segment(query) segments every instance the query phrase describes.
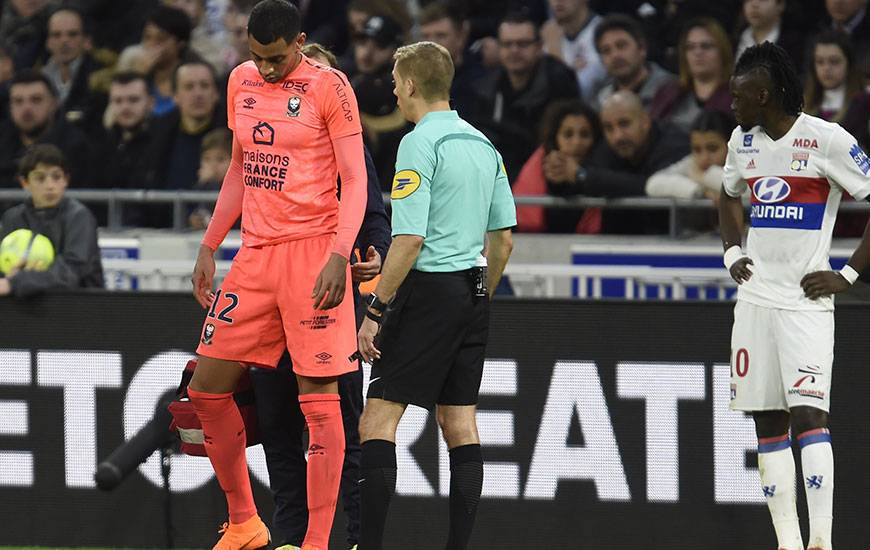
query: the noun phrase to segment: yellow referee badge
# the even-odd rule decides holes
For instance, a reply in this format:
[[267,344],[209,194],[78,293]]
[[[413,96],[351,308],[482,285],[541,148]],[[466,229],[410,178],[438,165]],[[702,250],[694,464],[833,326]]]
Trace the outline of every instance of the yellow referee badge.
[[401,170],[395,174],[392,185],[391,198],[395,200],[406,198],[415,192],[419,187],[421,183],[420,175],[415,170]]

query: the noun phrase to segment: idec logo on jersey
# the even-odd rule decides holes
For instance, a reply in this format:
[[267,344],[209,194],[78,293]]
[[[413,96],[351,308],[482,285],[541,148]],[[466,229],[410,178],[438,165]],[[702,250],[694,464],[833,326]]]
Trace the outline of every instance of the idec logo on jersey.
[[819,147],[818,143],[816,139],[802,138],[795,138],[792,145],[794,148],[813,149],[818,149]]
[[293,90],[301,94],[306,94],[309,88],[310,84],[309,82],[290,80],[291,81],[286,81],[282,84],[282,88],[286,90],[287,89]]
[[753,185],[753,192],[755,197],[761,202],[767,204],[780,202],[786,199],[791,192],[791,188],[787,181],[777,177],[765,177],[757,180]]
[[820,229],[824,216],[827,198],[830,191],[830,185],[825,178],[767,176],[750,181],[752,192],[752,204],[750,216],[752,227],[813,230]]

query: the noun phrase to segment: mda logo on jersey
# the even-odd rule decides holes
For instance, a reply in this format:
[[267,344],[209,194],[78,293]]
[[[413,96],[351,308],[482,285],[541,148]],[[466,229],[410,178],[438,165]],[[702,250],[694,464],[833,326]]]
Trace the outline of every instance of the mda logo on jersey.
[[391,199],[402,199],[407,197],[414,193],[419,188],[421,181],[419,174],[413,170],[401,170],[395,174],[392,186]]
[[789,183],[782,179],[777,177],[765,177],[757,180],[753,186],[753,193],[758,201],[767,204],[780,202],[784,200],[789,196],[791,189]]

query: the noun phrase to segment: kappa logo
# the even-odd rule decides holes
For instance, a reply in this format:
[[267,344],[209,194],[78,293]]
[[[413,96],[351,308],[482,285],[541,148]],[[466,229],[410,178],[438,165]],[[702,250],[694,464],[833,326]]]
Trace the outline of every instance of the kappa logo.
[[301,100],[298,96],[294,96],[288,99],[286,116],[291,117],[298,117],[300,113],[301,104]]
[[261,121],[252,128],[252,139],[255,144],[272,146],[274,143],[275,133],[273,127],[266,122]]
[[753,188],[753,192],[756,198],[761,202],[767,204],[780,202],[784,200],[789,196],[791,189],[789,183],[779,177],[769,177],[761,178],[754,183]]
[[203,334],[201,341],[204,345],[211,345],[215,331],[215,325],[210,323],[206,324],[204,329]]
[[253,109],[255,104],[256,104],[256,99],[255,99],[251,97],[248,97],[243,100],[243,104],[244,102],[243,108],[248,109]]

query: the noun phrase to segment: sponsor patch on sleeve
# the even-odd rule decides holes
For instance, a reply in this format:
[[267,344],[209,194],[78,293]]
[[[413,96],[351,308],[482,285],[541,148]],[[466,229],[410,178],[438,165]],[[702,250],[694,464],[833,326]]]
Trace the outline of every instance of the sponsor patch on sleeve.
[[415,170],[401,170],[395,174],[392,185],[391,195],[391,199],[397,200],[405,198],[414,193],[419,187],[421,183],[420,175]]
[[854,144],[850,150],[850,155],[861,171],[866,175],[870,172],[870,159],[867,155],[861,148],[858,144]]

